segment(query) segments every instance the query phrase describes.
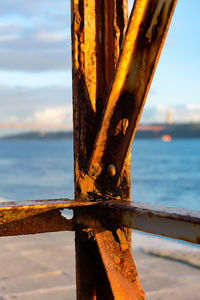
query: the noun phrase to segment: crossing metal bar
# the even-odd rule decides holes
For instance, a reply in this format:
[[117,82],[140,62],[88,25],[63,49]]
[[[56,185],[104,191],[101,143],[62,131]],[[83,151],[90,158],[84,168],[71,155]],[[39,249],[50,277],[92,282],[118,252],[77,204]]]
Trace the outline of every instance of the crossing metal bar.
[[116,174],[113,177],[113,182],[117,185],[123,166],[127,154],[133,140],[142,111],[151,83],[161,52],[176,4],[177,0],[164,0],[160,1],[156,0],[136,0],[131,14],[126,35],[117,67],[115,75],[106,104],[102,122],[99,131],[91,158],[88,174],[94,179],[98,179],[101,186],[104,177],[108,171],[109,165],[114,165]]
[[112,231],[116,231],[121,227],[126,227],[135,229],[146,232],[160,235],[193,243],[200,244],[200,211],[190,210],[171,207],[165,207],[139,202],[133,202],[110,200],[112,201],[101,202],[97,205],[89,208],[82,208],[79,212],[78,217],[76,221],[79,225],[88,227],[92,226],[98,228],[106,228]]
[[[75,180],[75,196],[87,200],[93,200],[95,196],[95,187],[96,183],[87,175],[89,161],[95,141],[106,100],[108,92],[117,62],[127,23],[128,11],[128,0],[72,0],[72,50],[73,72],[73,98],[74,120],[74,140]],[[107,231],[99,233],[92,229],[88,232],[77,229],[75,234],[76,254],[77,299],[122,299],[128,295],[131,297],[145,299],[144,292],[143,292],[132,256],[131,243],[131,231],[120,229],[121,235],[126,243],[126,249],[122,252],[111,232]],[[120,176],[118,188],[120,192],[119,199],[122,194],[124,199],[130,199],[130,156],[128,156],[125,163],[124,169]],[[106,198],[107,191],[114,193],[112,186],[112,181],[107,180],[107,185],[111,189],[104,189]],[[120,265],[114,259],[113,253],[120,258],[123,254],[125,259],[120,259]]]
[[[68,199],[52,199],[50,200],[22,201],[23,202],[6,202],[0,203],[0,236],[7,236],[25,234],[31,234],[44,232],[74,230],[78,227],[91,228],[97,229],[98,232],[107,230],[112,232],[122,227],[131,228],[146,232],[186,241],[193,243],[200,244],[200,211],[189,210],[185,209],[170,207],[163,207],[146,203],[121,201],[115,200],[94,202],[90,201],[80,201],[76,200],[72,201]],[[67,219],[66,215],[61,214],[62,209],[70,209],[74,211],[78,211],[76,214],[76,219]]]
[[[108,89],[114,74],[114,68],[116,64],[115,54],[119,52],[122,42],[127,18],[124,9],[129,3],[125,0],[113,0],[109,6],[106,0],[72,0],[72,33],[73,79],[74,136],[75,178],[75,196],[87,200],[130,199],[130,144],[133,138],[160,54],[177,0],[136,0],[133,9],[113,82],[110,89],[110,94]],[[117,238],[109,231],[98,231],[93,229],[87,234],[78,229],[76,231],[76,257],[77,299],[123,299],[127,297],[131,299],[146,299],[132,257],[130,231],[125,228],[119,228]],[[114,52],[113,43],[118,50]],[[102,267],[96,268],[97,264]],[[91,235],[93,240],[91,245]]]
[[[146,298],[132,257],[131,240],[131,228],[200,244],[200,212],[171,208],[165,208],[137,202],[130,202],[130,149],[135,133],[165,39],[177,0],[135,0],[127,29],[128,13],[128,0],[71,0],[72,14],[72,53],[73,87],[74,159],[75,200],[59,199],[0,203],[0,236],[38,233],[54,231],[75,230],[76,266],[77,300],[92,299],[141,300]],[[74,211],[73,219],[68,219],[61,211],[66,208]]]

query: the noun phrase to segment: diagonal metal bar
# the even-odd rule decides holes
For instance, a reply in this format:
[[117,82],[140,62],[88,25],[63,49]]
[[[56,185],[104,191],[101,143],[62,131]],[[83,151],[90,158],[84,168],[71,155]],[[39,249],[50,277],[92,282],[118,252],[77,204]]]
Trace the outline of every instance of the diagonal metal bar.
[[[123,40],[128,18],[128,0],[113,0],[109,1],[101,0],[86,0],[82,1],[78,0],[71,0],[72,4],[72,45],[73,79],[73,112],[74,134],[74,150],[75,194],[79,197],[84,195],[86,190],[93,191],[94,185],[93,181],[87,176],[87,172],[89,161],[94,145],[103,111],[111,82],[119,55],[120,48]],[[130,193],[129,189],[130,185],[130,156],[126,162],[126,174],[121,174],[121,182],[126,177],[127,186],[120,189],[125,194],[123,198],[128,198]]]
[[[128,0],[113,0],[109,1],[105,0],[72,0],[72,43],[73,65],[73,97],[74,119],[74,142],[75,174],[75,195],[86,200],[95,200],[93,191],[95,191],[93,180],[87,176],[87,170],[90,158],[101,119],[103,109],[113,75],[127,23],[127,14]],[[120,255],[120,247],[110,233],[104,230],[104,234],[99,234],[91,228],[86,231],[77,228],[75,237],[76,245],[76,263],[77,285],[77,299],[117,299],[118,292],[118,288],[112,275],[117,272],[118,276],[124,278],[123,282],[130,279],[129,288],[131,287],[131,277],[135,281],[136,273],[135,265],[132,263],[131,248],[130,231],[126,230],[124,237],[126,240],[126,254],[127,264],[133,265],[127,277],[120,273],[119,265],[114,262],[112,257],[108,251],[103,245],[103,241],[112,246],[116,253]],[[120,183],[118,187],[118,193],[120,190],[120,197],[123,193],[123,199],[130,199],[130,155],[126,160],[124,171],[120,174]],[[107,268],[107,257],[113,261],[112,267]],[[141,286],[132,285],[132,289],[138,289],[140,294]],[[125,294],[127,285],[123,284],[121,288]],[[121,260],[121,265],[127,266]]]
[[113,293],[114,299],[118,300],[125,299],[139,299],[143,300],[146,299],[144,292],[133,258],[132,253],[132,249],[130,246],[131,241],[130,237],[130,233],[129,229],[121,227],[114,231],[106,231],[103,227],[95,231],[95,235],[102,259],[104,263],[104,266],[108,276]]
[[[136,130],[142,111],[150,86],[167,33],[177,0],[136,0],[131,14],[127,32],[116,71],[114,80],[110,90],[109,96],[106,104],[103,118],[90,161],[89,170],[88,174],[95,180],[97,177],[101,183],[101,178],[107,177],[107,172],[113,176],[113,181],[117,183],[122,170],[127,153],[135,134]],[[114,170],[108,170],[109,166],[113,166]]]
[[[75,196],[80,197],[86,193],[86,190],[93,190],[91,179],[84,181],[86,174],[89,161],[99,125],[110,82],[115,66],[115,62],[118,58],[118,54],[119,46],[123,38],[123,34],[125,29],[127,12],[127,0],[112,1],[98,0],[71,0],[72,6],[72,45],[73,79],[73,100],[74,148]],[[77,292],[77,299],[114,299],[113,294],[95,238],[94,230],[82,231],[77,228],[75,235],[76,255],[76,270]],[[129,195],[129,187],[127,184],[126,191]],[[115,8],[118,1],[118,9]],[[80,184],[83,179],[84,185]]]

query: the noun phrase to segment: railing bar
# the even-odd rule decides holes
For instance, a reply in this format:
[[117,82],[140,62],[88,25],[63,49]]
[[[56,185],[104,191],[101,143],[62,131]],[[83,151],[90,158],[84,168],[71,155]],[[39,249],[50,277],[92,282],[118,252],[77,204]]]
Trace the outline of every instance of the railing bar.
[[59,208],[73,208],[81,206],[89,206],[97,204],[95,203],[97,202],[86,201],[82,201],[78,199],[72,200],[65,198],[60,198],[62,199],[58,199],[38,200],[33,200],[17,201],[13,201],[1,202],[0,205],[0,210],[5,209],[12,209],[22,208],[37,207],[39,206],[44,207],[49,207],[50,209]]
[[124,203],[125,201],[120,202],[118,201],[110,201],[105,203],[101,203],[100,206],[111,210],[109,222],[113,224],[118,224],[119,226],[123,226],[154,234],[161,235],[172,238],[182,240],[193,243],[200,244],[200,211],[189,210],[185,209],[170,207],[165,207],[143,203],[133,202],[135,203]]
[[[165,207],[139,202],[133,202],[113,200],[107,201],[92,202],[64,199],[51,199],[49,200],[41,200],[14,202],[5,202],[0,204],[0,236],[25,234],[65,230],[74,230],[76,226],[101,227],[111,230],[118,227],[124,227],[133,228],[138,230],[183,240],[193,243],[200,244],[200,211],[191,210],[171,207]],[[62,216],[59,210],[65,208],[74,209],[79,211],[75,220],[71,224]],[[52,221],[47,221],[50,216]],[[22,206],[25,202],[27,206]]]
[[18,220],[22,220],[26,218],[36,216],[43,213],[61,209],[73,209],[77,207],[82,207],[86,206],[88,207],[96,204],[95,202],[81,201],[77,200],[61,199],[51,199],[47,200],[36,200],[8,202],[4,202],[0,203],[0,224],[3,224],[11,222]]
[[56,209],[54,210],[53,210],[42,213],[35,215],[29,216],[22,218],[18,218],[0,223],[0,236],[11,236],[22,235],[42,233],[50,232],[63,231],[73,231],[74,229],[74,223],[73,218],[68,220],[66,217],[62,216],[62,212],[57,209]]
[[181,208],[172,207],[168,207],[141,202],[131,202],[115,200],[111,200],[109,201],[98,203],[101,207],[117,209],[123,212],[127,212],[131,213],[132,212],[138,214],[149,215],[150,218],[154,216],[185,221],[187,222],[191,222],[196,224],[200,224],[200,210],[192,210]]

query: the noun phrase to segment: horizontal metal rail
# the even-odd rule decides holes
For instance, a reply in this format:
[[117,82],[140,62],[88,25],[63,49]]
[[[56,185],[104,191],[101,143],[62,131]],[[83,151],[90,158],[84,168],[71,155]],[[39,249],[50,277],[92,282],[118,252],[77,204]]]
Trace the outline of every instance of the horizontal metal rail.
[[[24,234],[28,234],[57,231],[75,230],[76,226],[95,228],[102,230],[106,229],[114,232],[118,227],[127,227],[150,233],[161,235],[172,238],[187,241],[193,243],[200,244],[200,211],[189,210],[185,209],[170,207],[164,207],[145,203],[114,200],[94,202],[90,201],[84,201],[64,199],[52,199],[50,200],[22,201],[20,202],[6,202],[0,203],[0,236],[4,236]],[[61,214],[61,210],[66,208],[69,209],[77,210],[76,217],[69,220]]]
[[[119,201],[114,200],[112,201],[108,201],[100,202],[97,207],[87,208],[87,213],[85,208],[82,209],[78,215],[77,223],[90,227],[95,226],[99,227],[101,226],[107,229],[114,230],[119,227],[126,227],[135,229],[146,232],[186,241],[193,243],[200,244],[200,211],[189,210],[185,209],[169,207],[165,207],[138,202]],[[88,217],[89,210],[90,212]]]
[[1,202],[0,205],[0,224],[3,223],[8,220],[14,220],[18,218],[21,219],[21,218],[31,216],[45,212],[56,209],[63,209],[65,208],[72,209],[76,207],[82,207],[87,206],[87,207],[95,204],[95,202],[88,201],[72,200],[66,198],[62,198],[60,199],[36,200],[5,202]]
[[177,239],[183,240],[188,242],[200,244],[200,211],[190,210],[179,208],[169,207],[165,207],[144,203],[137,202],[127,203],[125,201],[116,203],[111,201],[108,203],[102,203],[102,206],[107,207],[114,208],[116,215],[120,216],[120,212],[122,212],[121,221],[120,219],[121,225],[150,233],[161,235],[172,238]]
[[52,199],[48,200],[23,201],[9,202],[4,202],[0,203],[0,236],[9,236],[30,234],[59,231],[74,230],[74,224],[73,219],[68,220],[67,218],[63,217],[60,210],[65,208],[72,209],[76,207],[82,207],[86,206],[95,205],[91,202],[84,201],[72,201],[68,199]]

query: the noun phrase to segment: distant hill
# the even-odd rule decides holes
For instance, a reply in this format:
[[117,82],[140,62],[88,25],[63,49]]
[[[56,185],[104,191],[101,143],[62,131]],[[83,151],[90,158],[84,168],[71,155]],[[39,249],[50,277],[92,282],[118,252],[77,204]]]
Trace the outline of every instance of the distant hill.
[[[136,138],[141,139],[160,139],[166,135],[170,135],[172,139],[185,138],[200,138],[200,123],[198,124],[176,124],[168,125],[164,124],[160,124],[140,125],[136,133]],[[18,134],[5,136],[0,138],[2,140],[52,140],[69,139],[73,139],[73,131],[47,132],[36,131],[32,132],[22,133]]]
[[136,138],[157,138],[159,139],[166,135],[170,135],[172,139],[185,138],[200,138],[200,123],[196,124],[191,123],[193,124],[174,124],[170,125],[162,124],[140,126],[136,133]]
[[71,131],[50,132],[48,132],[34,131],[36,132],[31,132],[23,133],[1,137],[1,140],[50,140],[67,139],[71,139],[73,136],[73,132]]

